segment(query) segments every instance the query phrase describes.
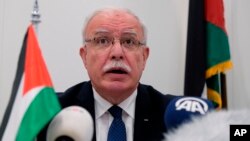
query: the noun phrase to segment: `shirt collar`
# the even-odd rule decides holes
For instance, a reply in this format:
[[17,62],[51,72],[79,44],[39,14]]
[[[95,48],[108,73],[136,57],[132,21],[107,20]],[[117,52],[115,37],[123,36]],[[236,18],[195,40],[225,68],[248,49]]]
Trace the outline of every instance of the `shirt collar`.
[[[93,91],[95,103],[95,107],[96,119],[100,118],[103,114],[106,114],[104,113],[108,111],[107,110],[113,105],[99,95],[93,87]],[[135,112],[135,102],[137,94],[137,88],[130,96],[118,105],[120,107],[131,117],[134,118]]]

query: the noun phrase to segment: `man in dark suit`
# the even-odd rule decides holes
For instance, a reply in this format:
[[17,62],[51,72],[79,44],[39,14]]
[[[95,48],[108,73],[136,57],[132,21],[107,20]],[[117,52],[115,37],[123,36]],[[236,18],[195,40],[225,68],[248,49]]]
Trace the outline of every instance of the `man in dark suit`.
[[[73,105],[78,105],[83,107],[88,110],[93,118],[95,128],[93,141],[104,141],[115,140],[120,141],[120,139],[110,139],[113,138],[110,134],[109,128],[112,124],[114,118],[112,112],[109,110],[112,106],[122,110],[121,111],[123,130],[125,127],[125,135],[124,140],[131,141],[159,141],[163,139],[163,133],[167,131],[167,129],[164,125],[163,117],[165,109],[169,102],[174,96],[172,95],[164,95],[148,85],[144,85],[139,83],[141,76],[146,64],[147,59],[149,55],[149,49],[146,43],[146,35],[145,28],[137,16],[128,10],[117,8],[107,8],[95,12],[88,20],[83,31],[84,46],[80,48],[80,55],[90,78],[90,81],[78,84],[70,88],[63,93],[59,95],[60,102],[63,108]],[[46,129],[39,135],[38,140],[42,140],[46,133]]]

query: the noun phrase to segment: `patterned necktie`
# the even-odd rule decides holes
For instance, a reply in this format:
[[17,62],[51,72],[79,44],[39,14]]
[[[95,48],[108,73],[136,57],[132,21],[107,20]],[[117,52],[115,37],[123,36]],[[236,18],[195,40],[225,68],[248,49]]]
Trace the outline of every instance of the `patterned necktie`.
[[108,111],[110,112],[114,119],[113,120],[111,125],[110,126],[108,134],[108,141],[126,141],[126,130],[124,122],[122,120],[122,109],[119,107],[115,105],[111,107]]

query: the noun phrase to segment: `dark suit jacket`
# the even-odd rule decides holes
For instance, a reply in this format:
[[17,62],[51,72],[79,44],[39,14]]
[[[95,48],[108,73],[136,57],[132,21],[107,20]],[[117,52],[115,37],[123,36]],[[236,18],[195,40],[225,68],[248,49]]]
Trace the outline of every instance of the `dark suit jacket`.
[[[164,114],[167,104],[176,96],[170,95],[164,95],[156,90],[152,87],[147,85],[139,84],[138,89],[136,100],[135,116],[134,129],[134,141],[161,141],[163,138],[163,133],[168,132],[164,124]],[[59,94],[59,98],[62,108],[64,108],[73,105],[77,105],[83,107],[88,110],[91,115],[93,119],[95,119],[94,102],[92,87],[90,81],[86,82],[83,82],[72,87],[67,90],[63,93]],[[38,141],[45,141],[46,135],[46,128],[38,135]],[[96,135],[94,130],[94,134],[93,141],[95,141]]]

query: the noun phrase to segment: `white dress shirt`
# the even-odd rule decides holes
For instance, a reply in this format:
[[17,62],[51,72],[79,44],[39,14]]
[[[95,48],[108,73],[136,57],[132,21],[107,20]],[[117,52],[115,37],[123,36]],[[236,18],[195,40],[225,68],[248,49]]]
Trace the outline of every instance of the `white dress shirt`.
[[[96,141],[107,141],[107,139],[109,128],[113,120],[113,119],[112,115],[108,112],[108,109],[113,106],[113,105],[103,98],[96,92],[94,88],[93,89],[94,98],[95,104],[95,113],[96,133]],[[121,103],[118,106],[123,109],[122,116],[123,121],[125,124],[126,129],[127,141],[133,141],[134,125],[135,106],[135,102],[137,93],[136,94],[137,90],[135,90],[132,95],[125,100]]]

